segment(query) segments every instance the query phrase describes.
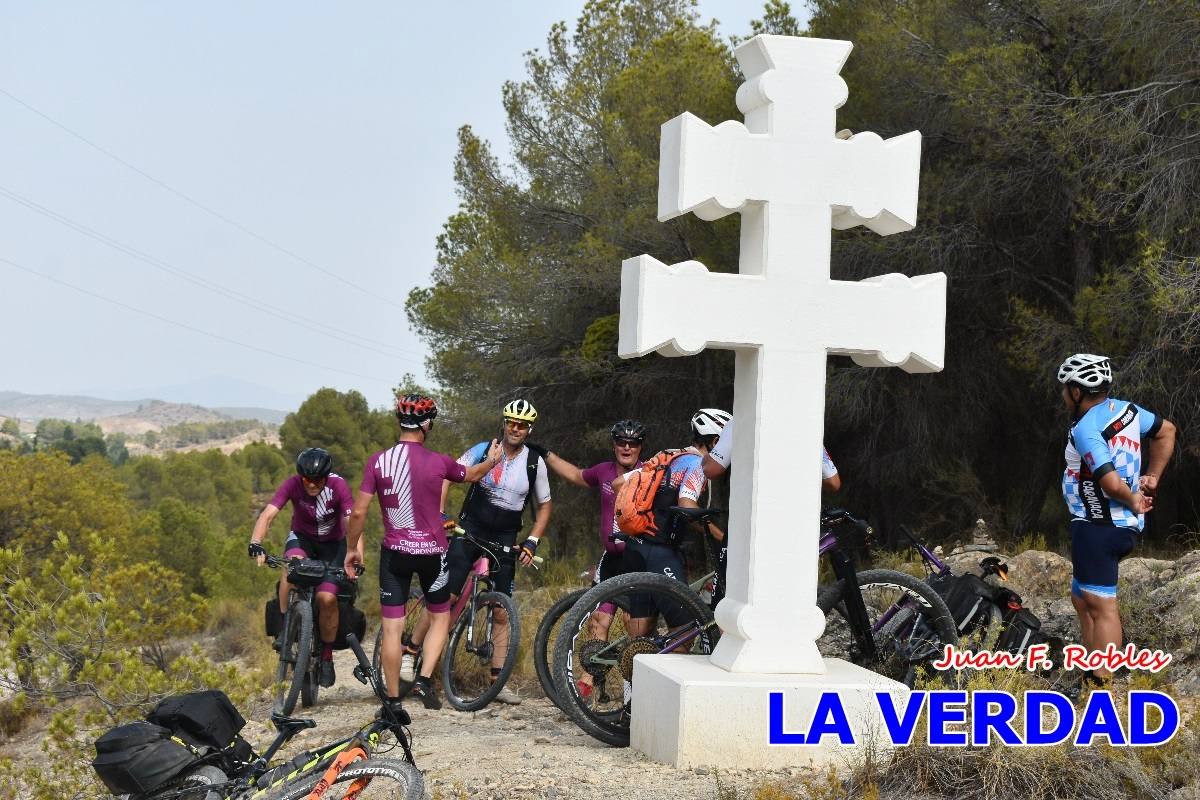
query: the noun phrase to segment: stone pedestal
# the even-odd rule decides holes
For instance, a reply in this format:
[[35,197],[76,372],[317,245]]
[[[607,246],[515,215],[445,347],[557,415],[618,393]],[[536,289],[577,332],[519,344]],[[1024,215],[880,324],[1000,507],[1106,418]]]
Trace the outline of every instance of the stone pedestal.
[[[903,699],[909,689],[899,683],[839,659],[825,659],[825,674],[765,674],[731,673],[712,664],[706,656],[678,655],[644,655],[635,657],[631,746],[657,761],[680,767],[759,768],[845,766],[862,755],[862,744],[886,749],[883,725],[873,693],[883,690]],[[837,692],[860,748],[843,747],[834,737],[825,737],[821,745],[769,745],[769,694],[776,691],[784,693],[784,731],[808,731],[818,699],[823,692]]]

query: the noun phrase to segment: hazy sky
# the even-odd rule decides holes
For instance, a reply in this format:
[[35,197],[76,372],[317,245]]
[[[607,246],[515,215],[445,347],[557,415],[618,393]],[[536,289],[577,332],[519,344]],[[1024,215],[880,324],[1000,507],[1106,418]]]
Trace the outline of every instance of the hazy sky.
[[[37,393],[84,393],[120,399],[154,396],[205,403],[292,406],[321,385],[358,389],[378,406],[405,371],[423,376],[424,347],[408,328],[402,305],[411,287],[428,284],[437,233],[457,205],[452,176],[456,129],[468,123],[507,156],[500,92],[503,81],[524,77],[523,51],[541,47],[554,20],[575,21],[583,2],[164,3],[9,2],[0,5],[0,324],[5,333],[1,389]],[[761,15],[761,3],[702,0],[702,16],[719,18],[724,33],[746,33],[750,19]],[[95,149],[81,137],[152,177],[153,181]]]

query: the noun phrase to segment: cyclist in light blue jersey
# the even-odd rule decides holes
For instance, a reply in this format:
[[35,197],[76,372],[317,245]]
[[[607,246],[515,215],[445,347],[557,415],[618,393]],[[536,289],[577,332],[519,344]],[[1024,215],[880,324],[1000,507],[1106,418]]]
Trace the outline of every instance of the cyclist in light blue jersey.
[[[1066,445],[1062,491],[1072,520],[1070,525],[1073,574],[1071,598],[1079,619],[1082,644],[1092,650],[1104,650],[1109,643],[1121,647],[1122,629],[1116,598],[1119,561],[1130,553],[1144,522],[1144,514],[1151,510],[1159,479],[1174,451],[1176,428],[1170,421],[1135,404],[1109,396],[1113,373],[1107,356],[1076,354],[1067,359],[1057,371],[1064,403],[1072,418]],[[1112,676],[1109,671],[1095,670],[1091,676],[1102,681]]]

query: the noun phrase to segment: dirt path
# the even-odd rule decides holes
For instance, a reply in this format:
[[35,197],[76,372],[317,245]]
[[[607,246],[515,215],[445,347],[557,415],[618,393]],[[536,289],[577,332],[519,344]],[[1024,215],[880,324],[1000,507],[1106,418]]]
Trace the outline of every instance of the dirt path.
[[[525,702],[518,706],[493,705],[477,713],[459,713],[446,704],[440,711],[427,710],[418,704],[406,705],[413,719],[414,755],[433,797],[511,800],[615,800],[621,798],[688,800],[692,798],[717,798],[717,775],[707,770],[680,770],[650,761],[632,750],[611,748],[584,734],[543,696],[536,683],[520,687]],[[296,716],[310,716],[318,721],[318,727],[295,738],[286,751],[290,753],[353,732],[372,717],[376,707],[373,695],[350,676],[354,661],[349,650],[337,653],[338,685],[323,692],[316,708],[296,710]],[[801,773],[799,769],[790,772],[720,771],[721,785],[744,790],[762,780],[781,780]],[[262,722],[269,714],[268,707],[257,708],[243,735],[258,746],[269,741],[273,733]]]

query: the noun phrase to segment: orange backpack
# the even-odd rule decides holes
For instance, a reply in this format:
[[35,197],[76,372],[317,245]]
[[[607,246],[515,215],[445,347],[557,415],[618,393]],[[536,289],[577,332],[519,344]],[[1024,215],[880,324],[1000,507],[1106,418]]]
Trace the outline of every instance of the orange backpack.
[[626,473],[625,481],[619,490],[615,500],[614,515],[619,531],[631,536],[658,536],[659,532],[654,514],[654,502],[670,464],[676,459],[691,452],[685,449],[669,449],[658,453],[643,463],[639,469]]

